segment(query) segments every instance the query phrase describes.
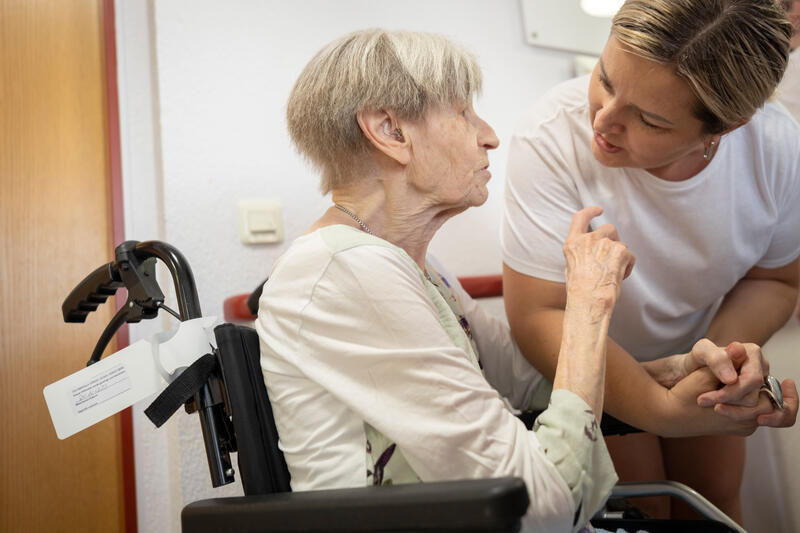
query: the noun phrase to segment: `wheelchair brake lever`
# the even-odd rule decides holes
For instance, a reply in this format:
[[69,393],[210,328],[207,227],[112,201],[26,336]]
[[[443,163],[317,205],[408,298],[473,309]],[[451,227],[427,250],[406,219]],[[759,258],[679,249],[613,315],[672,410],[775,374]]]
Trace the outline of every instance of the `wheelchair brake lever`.
[[126,322],[133,323],[146,319],[154,318],[165,299],[164,295],[155,279],[155,266],[156,258],[151,256],[140,258],[136,252],[139,242],[135,241],[126,241],[116,248],[116,264],[120,277],[128,291],[128,300],[126,304],[129,310],[127,315]]

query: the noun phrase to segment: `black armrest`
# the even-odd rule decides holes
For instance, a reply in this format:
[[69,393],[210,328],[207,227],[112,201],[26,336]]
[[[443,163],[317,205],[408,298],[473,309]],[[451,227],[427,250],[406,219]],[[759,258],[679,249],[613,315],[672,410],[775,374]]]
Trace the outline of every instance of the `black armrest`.
[[[605,436],[614,435],[625,435],[629,433],[635,433],[643,431],[619,420],[604,412],[601,421],[601,431]],[[521,419],[528,429],[531,429],[536,419],[543,411],[526,411],[517,416]]]
[[226,531],[245,533],[264,532],[304,532],[455,531],[469,533],[515,532],[519,530],[521,517],[528,509],[529,499],[524,482],[518,478],[498,478],[316,491],[208,499],[189,504],[182,511],[182,533],[215,533]]
[[719,522],[707,520],[647,519],[592,519],[591,524],[596,528],[600,528],[610,531],[617,531],[621,529],[626,532],[647,531],[653,533],[681,532],[682,533],[736,533],[726,525]]

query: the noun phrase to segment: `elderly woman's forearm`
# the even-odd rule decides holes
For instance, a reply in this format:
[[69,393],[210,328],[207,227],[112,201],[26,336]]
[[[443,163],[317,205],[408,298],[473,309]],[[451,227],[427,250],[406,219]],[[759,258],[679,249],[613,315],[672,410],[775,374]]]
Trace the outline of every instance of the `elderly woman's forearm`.
[[555,389],[566,389],[578,395],[590,406],[598,420],[602,417],[605,375],[605,358],[607,333],[611,315],[611,311],[597,312],[597,306],[593,306],[590,300],[576,305],[568,303],[567,308],[564,313],[562,340],[553,384]]

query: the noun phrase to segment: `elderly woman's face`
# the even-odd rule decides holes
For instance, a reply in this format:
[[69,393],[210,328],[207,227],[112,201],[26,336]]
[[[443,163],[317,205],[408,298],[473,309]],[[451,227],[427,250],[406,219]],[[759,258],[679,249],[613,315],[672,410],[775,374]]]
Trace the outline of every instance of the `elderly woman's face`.
[[687,83],[675,75],[670,67],[637,56],[628,51],[611,36],[592,75],[589,90],[590,119],[594,132],[592,151],[598,162],[607,166],[644,168],[659,176],[671,175],[670,170],[685,164],[689,156],[696,158],[698,151],[702,154],[704,143],[702,122],[693,115],[692,111],[698,103]]
[[496,148],[499,142],[492,128],[478,116],[471,103],[464,105],[454,105],[440,106],[428,111],[423,119],[404,128],[404,135],[411,135],[413,154],[410,166],[411,176],[411,185],[424,195],[431,205],[459,208],[481,205],[488,198],[487,183],[491,177],[489,170],[488,150]]

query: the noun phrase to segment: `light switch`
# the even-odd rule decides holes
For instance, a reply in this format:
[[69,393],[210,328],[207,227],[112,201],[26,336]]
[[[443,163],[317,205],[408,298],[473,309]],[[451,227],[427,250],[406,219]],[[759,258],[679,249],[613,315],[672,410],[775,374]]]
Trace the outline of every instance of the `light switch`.
[[265,243],[274,243],[283,241],[283,225],[281,207],[276,200],[264,198],[253,198],[240,201],[238,204],[240,241],[246,244]]

